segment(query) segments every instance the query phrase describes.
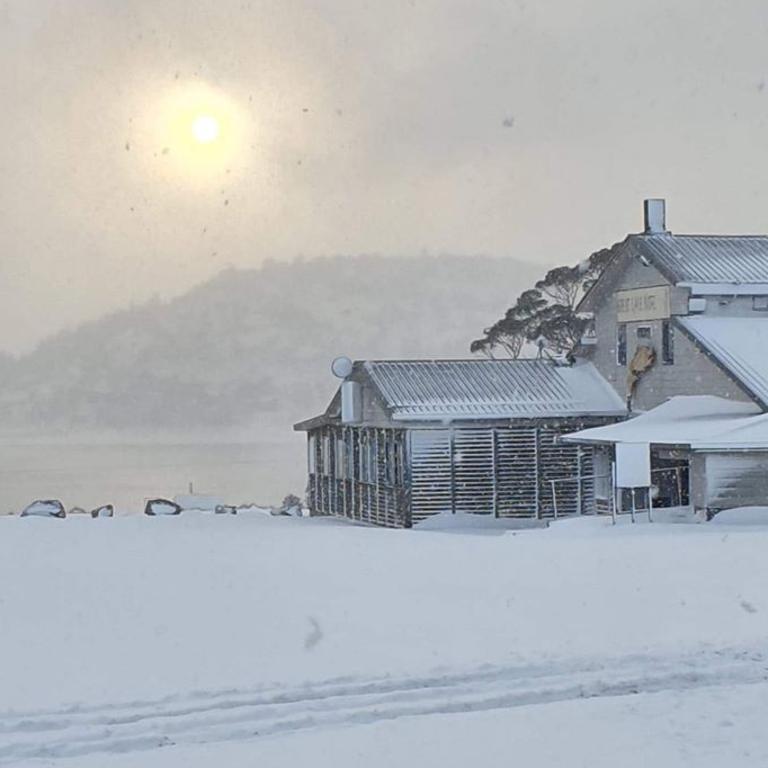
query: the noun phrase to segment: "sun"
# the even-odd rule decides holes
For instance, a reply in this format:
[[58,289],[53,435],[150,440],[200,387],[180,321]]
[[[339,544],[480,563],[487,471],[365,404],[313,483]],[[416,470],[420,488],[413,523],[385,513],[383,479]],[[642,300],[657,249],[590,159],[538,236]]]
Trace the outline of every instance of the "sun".
[[207,114],[201,114],[196,116],[192,122],[191,129],[194,139],[201,144],[210,144],[218,139],[221,130],[219,121],[211,115]]
[[157,93],[147,101],[140,118],[133,127],[137,147],[141,144],[148,149],[142,156],[153,172],[174,184],[181,183],[192,189],[206,189],[216,184],[220,189],[223,177],[230,181],[249,167],[251,152],[256,143],[255,127],[250,109],[241,104],[234,94],[200,81],[175,82]]

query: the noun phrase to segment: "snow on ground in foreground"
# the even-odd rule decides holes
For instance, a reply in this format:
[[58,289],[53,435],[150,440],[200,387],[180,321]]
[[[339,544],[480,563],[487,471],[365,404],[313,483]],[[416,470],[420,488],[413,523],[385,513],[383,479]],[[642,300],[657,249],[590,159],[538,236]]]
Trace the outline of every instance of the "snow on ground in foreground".
[[214,764],[232,768],[291,768],[313,765],[325,768],[466,768],[470,766],[505,768],[516,765],[534,768],[636,768],[686,766],[691,768],[764,767],[768,762],[768,740],[765,735],[764,715],[768,699],[767,684],[607,698],[597,698],[475,713],[402,718],[364,725],[308,729],[301,732],[236,742],[224,742],[196,747],[171,747],[121,755],[97,755],[48,763],[40,761],[23,765],[54,765],[59,768],[208,768]]
[[184,514],[177,518],[51,519],[0,518],[0,765],[51,765],[91,767],[239,765],[390,765],[508,765],[512,756],[527,765],[614,765],[619,753],[621,765],[763,765],[768,747],[760,714],[768,704],[767,663],[762,652],[768,633],[768,527],[623,524],[613,527],[603,519],[561,521],[547,530],[390,531],[351,526],[330,520]]

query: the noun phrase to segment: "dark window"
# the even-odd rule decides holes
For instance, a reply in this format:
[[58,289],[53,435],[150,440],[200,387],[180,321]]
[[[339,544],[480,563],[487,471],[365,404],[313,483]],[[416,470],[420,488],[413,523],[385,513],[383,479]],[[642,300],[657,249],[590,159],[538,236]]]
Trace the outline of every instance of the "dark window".
[[617,326],[617,345],[616,349],[617,363],[619,365],[626,365],[627,361],[627,332],[626,325],[621,324]]
[[674,363],[674,333],[672,325],[669,320],[662,321],[662,362],[666,365],[670,365]]
[[651,338],[651,326],[638,326],[636,333],[638,339],[642,339],[646,340]]

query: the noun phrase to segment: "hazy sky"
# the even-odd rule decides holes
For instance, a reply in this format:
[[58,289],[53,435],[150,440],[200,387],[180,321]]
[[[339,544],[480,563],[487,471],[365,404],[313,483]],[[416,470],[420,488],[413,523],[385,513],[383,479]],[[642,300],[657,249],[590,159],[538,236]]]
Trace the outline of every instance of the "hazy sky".
[[[574,261],[640,227],[642,197],[667,196],[670,228],[677,231],[768,232],[768,5],[762,0],[644,0],[376,0],[0,0],[0,171],[0,277],[4,289],[0,312],[0,349],[22,350],[46,334],[154,294],[173,296],[228,265],[256,265],[265,259],[347,252],[481,252],[549,263]],[[189,144],[184,121],[201,104],[221,122],[218,155]]]

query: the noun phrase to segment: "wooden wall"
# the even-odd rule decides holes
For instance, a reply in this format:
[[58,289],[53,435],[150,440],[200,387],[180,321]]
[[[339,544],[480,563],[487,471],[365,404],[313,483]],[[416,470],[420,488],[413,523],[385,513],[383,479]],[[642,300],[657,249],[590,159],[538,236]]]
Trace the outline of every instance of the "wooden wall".
[[558,443],[557,435],[581,428],[583,424],[570,422],[504,427],[492,426],[406,429],[347,426],[326,426],[311,431],[308,438],[309,462],[308,501],[312,514],[340,516],[387,527],[408,527],[434,514],[449,512],[494,515],[498,517],[543,517],[545,518],[594,512],[591,449]]

